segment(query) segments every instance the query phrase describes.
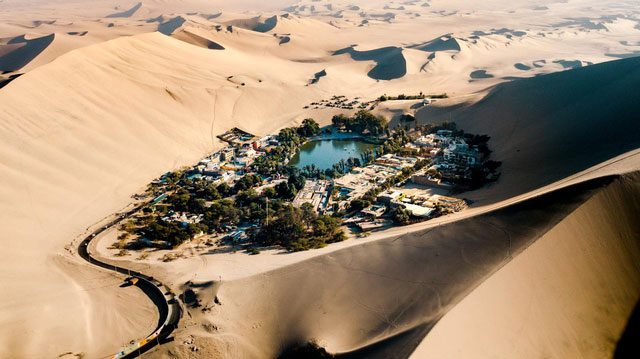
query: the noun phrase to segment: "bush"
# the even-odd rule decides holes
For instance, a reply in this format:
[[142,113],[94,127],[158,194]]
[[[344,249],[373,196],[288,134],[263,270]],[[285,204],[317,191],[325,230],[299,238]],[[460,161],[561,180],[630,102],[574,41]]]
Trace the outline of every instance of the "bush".
[[408,224],[410,220],[411,214],[411,212],[401,207],[395,207],[390,213],[391,217],[395,224],[404,225]]

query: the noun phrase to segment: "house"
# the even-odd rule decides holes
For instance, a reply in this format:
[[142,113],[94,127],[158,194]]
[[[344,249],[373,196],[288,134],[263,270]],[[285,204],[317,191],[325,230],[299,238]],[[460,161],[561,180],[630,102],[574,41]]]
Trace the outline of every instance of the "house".
[[446,162],[469,166],[475,166],[479,164],[481,155],[478,151],[474,149],[470,149],[468,145],[461,140],[456,141],[458,142],[453,143],[447,148],[443,152],[443,157]]
[[452,212],[457,212],[463,210],[468,206],[464,200],[452,197],[445,196],[439,195],[434,195],[424,204],[431,207],[439,206]]
[[204,168],[199,167],[202,168],[201,173],[204,175],[214,177],[219,177],[221,174],[221,167],[219,163],[213,163],[209,163],[208,162]]
[[227,235],[225,238],[230,240],[234,243],[240,243],[248,239],[248,236],[244,230],[235,230]]
[[426,173],[421,174],[412,175],[411,180],[412,182],[419,185],[433,188],[446,189],[451,189],[452,185],[444,182],[440,179],[433,177]]
[[435,210],[434,208],[427,207],[409,203],[400,202],[396,202],[398,205],[411,212],[412,216],[417,217],[423,218],[427,218],[431,216]]
[[304,187],[297,194],[292,203],[294,206],[299,207],[306,203],[310,203],[317,213],[323,213],[325,210],[328,204],[331,192],[333,186],[331,181],[325,180],[307,180]]
[[384,192],[378,196],[378,200],[388,205],[390,205],[394,202],[399,201],[403,198],[403,193],[398,191],[387,191],[385,192]]
[[385,212],[387,208],[386,206],[377,205],[373,205],[361,211],[364,215],[374,218],[377,218],[383,215]]
[[375,162],[377,164],[399,170],[406,167],[412,167],[417,162],[417,158],[411,157],[403,157],[392,154],[387,154],[378,158]]
[[232,147],[226,147],[220,151],[220,155],[219,157],[221,162],[228,162],[232,160],[234,158],[235,154],[235,149]]

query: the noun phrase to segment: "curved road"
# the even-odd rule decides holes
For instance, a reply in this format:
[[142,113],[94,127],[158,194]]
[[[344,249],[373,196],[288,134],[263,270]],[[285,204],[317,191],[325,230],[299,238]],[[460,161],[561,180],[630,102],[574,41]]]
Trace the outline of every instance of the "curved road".
[[181,316],[181,308],[177,300],[171,290],[160,282],[151,277],[138,272],[104,262],[94,258],[88,249],[90,242],[101,234],[119,223],[126,218],[139,210],[148,203],[144,203],[135,207],[129,211],[120,215],[114,220],[94,231],[82,240],[78,247],[78,254],[89,263],[103,268],[133,277],[139,280],[134,284],[139,287],[151,300],[157,306],[159,313],[159,318],[158,325],[154,331],[146,337],[142,339],[132,341],[130,345],[124,348],[119,352],[113,355],[113,358],[134,358],[140,355],[154,346],[159,344],[170,335],[177,326]]

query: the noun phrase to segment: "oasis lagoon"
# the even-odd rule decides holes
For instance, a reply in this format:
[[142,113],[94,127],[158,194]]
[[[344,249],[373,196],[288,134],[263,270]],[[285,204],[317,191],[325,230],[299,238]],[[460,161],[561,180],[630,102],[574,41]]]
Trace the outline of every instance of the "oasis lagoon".
[[361,159],[361,154],[377,146],[360,140],[348,139],[327,139],[325,140],[316,140],[308,142],[301,146],[299,151],[291,160],[289,165],[302,169],[306,166],[314,164],[316,168],[322,170],[330,169],[333,165],[349,158],[356,158]]

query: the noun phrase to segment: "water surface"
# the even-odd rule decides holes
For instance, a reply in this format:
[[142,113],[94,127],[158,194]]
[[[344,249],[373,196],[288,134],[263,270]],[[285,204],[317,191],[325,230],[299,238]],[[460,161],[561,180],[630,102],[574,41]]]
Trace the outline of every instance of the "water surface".
[[360,155],[366,151],[376,146],[359,140],[340,140],[334,139],[332,140],[319,140],[311,141],[301,146],[300,150],[292,159],[289,164],[301,169],[308,165],[314,164],[318,168],[322,170],[328,169],[341,160],[353,157],[361,159]]

